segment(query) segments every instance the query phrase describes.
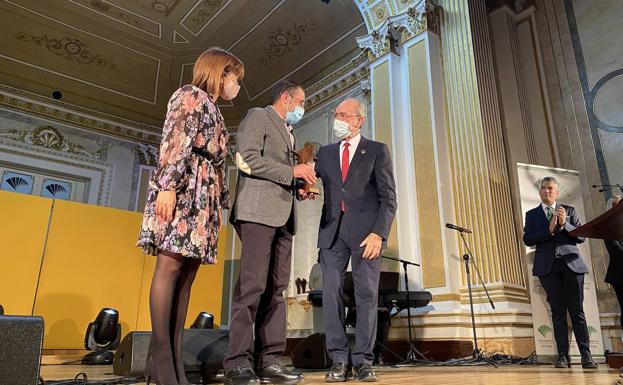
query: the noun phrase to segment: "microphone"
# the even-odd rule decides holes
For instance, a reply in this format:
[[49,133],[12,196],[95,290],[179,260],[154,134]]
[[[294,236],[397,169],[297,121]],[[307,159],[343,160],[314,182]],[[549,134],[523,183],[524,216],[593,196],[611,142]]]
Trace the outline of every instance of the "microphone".
[[446,223],[446,225],[445,225],[447,228],[455,230],[460,232],[463,233],[471,234],[472,232],[471,230],[455,225],[454,225],[450,223]]

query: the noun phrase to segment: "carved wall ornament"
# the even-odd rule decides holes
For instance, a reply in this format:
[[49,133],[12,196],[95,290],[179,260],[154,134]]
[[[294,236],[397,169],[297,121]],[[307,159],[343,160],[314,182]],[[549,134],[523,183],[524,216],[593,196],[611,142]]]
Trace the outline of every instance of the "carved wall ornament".
[[369,91],[365,91],[370,88],[369,79],[370,70],[365,52],[361,52],[358,56],[352,59],[348,64],[336,71],[331,75],[305,90],[308,96],[305,103],[305,110],[310,112],[320,107],[329,101],[333,100],[357,86],[361,87],[365,96],[369,95]]
[[62,57],[69,61],[73,61],[82,64],[94,64],[112,71],[118,71],[117,66],[109,62],[100,55],[90,52],[86,44],[75,38],[66,37],[58,38],[51,38],[44,34],[40,36],[36,36],[21,32],[16,35],[17,39],[23,42],[30,43],[36,46],[46,48],[48,52]]
[[224,0],[202,0],[192,10],[180,23],[196,36],[202,31],[222,7]]
[[145,8],[161,13],[168,14],[173,8],[176,4],[178,0],[140,0],[140,4]]
[[58,130],[50,126],[43,126],[31,131],[26,131],[10,130],[5,133],[0,133],[0,137],[5,137],[39,147],[42,147],[65,153],[80,155],[90,158],[97,159],[101,159],[106,149],[102,146],[96,151],[92,152],[87,150],[82,146],[66,139]]
[[439,9],[431,0],[420,0],[417,4],[407,9],[407,11],[401,14],[389,17],[375,30],[371,33],[365,36],[357,38],[357,42],[360,48],[371,53],[374,58],[378,58],[390,52],[397,52],[397,47],[403,42],[413,37],[426,30],[439,34]]
[[267,65],[278,58],[282,57],[288,52],[292,51],[293,47],[299,45],[305,36],[317,28],[317,23],[311,19],[306,22],[301,24],[295,24],[290,28],[284,31],[280,29],[271,33],[268,38],[270,43],[268,47],[265,48],[265,55],[258,59],[259,64]]
[[105,15],[120,22],[138,29],[159,38],[161,34],[161,25],[158,23],[141,16],[135,14],[105,0],[90,0],[89,4],[90,8],[97,12]]
[[0,106],[7,109],[68,125],[77,127],[90,131],[123,139],[152,144],[156,145],[160,143],[161,127],[148,125],[115,117],[111,122],[111,116],[87,110],[76,106],[71,107],[75,110],[71,111],[61,102],[56,101],[4,85],[0,85]]
[[381,27],[385,31],[374,31],[370,34],[362,37],[357,37],[356,40],[359,47],[365,51],[371,52],[374,57],[378,58],[390,52],[391,46],[390,37],[388,33],[388,23],[385,22]]
[[136,17],[123,11],[111,4],[102,0],[91,0],[90,4],[94,9],[111,16],[133,26],[143,29],[143,25],[141,21]]

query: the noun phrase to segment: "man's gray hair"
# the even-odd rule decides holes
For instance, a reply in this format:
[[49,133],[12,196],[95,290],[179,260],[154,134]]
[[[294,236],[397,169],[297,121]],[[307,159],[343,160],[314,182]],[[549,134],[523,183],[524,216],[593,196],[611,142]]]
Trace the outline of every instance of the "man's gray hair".
[[558,181],[558,180],[551,176],[547,176],[542,179],[540,183],[540,186],[543,186],[544,183],[549,182],[550,182],[556,185],[557,189],[560,190],[560,184]]
[[623,198],[619,195],[618,195],[611,197],[607,202],[607,210],[608,210],[612,209],[615,205],[615,201],[622,199]]
[[347,102],[353,102],[357,104],[358,108],[358,115],[365,118],[367,113],[365,104],[360,100],[356,98],[346,98],[343,102],[349,101]]

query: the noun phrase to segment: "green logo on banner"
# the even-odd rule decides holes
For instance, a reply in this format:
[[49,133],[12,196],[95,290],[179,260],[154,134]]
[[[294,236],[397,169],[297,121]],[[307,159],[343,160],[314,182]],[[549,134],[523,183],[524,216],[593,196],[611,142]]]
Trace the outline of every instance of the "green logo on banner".
[[547,338],[547,334],[552,332],[552,328],[548,325],[542,325],[538,328],[538,332],[545,338]]

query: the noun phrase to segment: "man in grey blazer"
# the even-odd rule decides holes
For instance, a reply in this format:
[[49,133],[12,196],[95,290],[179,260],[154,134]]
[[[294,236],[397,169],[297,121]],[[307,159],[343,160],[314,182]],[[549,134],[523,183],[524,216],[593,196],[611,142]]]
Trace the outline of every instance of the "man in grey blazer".
[[573,237],[568,233],[581,225],[578,215],[573,207],[559,204],[556,200],[559,194],[559,183],[554,177],[544,177],[540,184],[539,193],[542,203],[526,213],[523,241],[528,246],[536,246],[533,267],[533,275],[538,277],[547,295],[547,300],[550,306],[558,356],[555,367],[560,368],[570,367],[567,312],[571,317],[574,334],[582,357],[582,368],[593,369],[597,367],[591,355],[589,344],[589,336],[583,308],[583,294],[584,274],[589,272],[576,244],[584,242],[584,238]]
[[[318,238],[323,279],[323,309],[326,331],[326,348],[334,364],[325,376],[325,382],[344,382],[350,377],[349,364],[353,364],[357,380],[365,382],[373,382],[378,380],[371,366],[374,357],[373,352],[376,335],[378,308],[378,292],[381,264],[381,251],[388,237],[396,210],[396,197],[392,163],[388,148],[385,144],[366,139],[359,132],[365,118],[365,107],[356,99],[346,99],[336,107],[333,131],[341,141],[319,148],[315,168],[324,186],[324,200]],[[345,330],[345,319],[343,297],[343,281],[349,261],[351,260],[357,316],[355,350],[350,351]]]
[[277,83],[272,90],[272,104],[264,108],[252,108],[241,122],[237,135],[238,150],[235,156],[238,169],[237,191],[230,218],[242,243],[240,263],[240,274],[234,290],[228,352],[224,360],[225,382],[232,385],[267,383],[293,384],[302,380],[303,376],[288,371],[279,364],[279,359],[284,352],[286,341],[286,309],[283,291],[288,287],[291,263],[292,238],[295,231],[295,202],[296,196],[295,179],[300,178],[311,184],[317,182],[313,167],[304,164],[295,166],[294,152],[295,142],[291,125],[297,123],[304,114],[305,93],[300,84],[290,80],[284,80]]

